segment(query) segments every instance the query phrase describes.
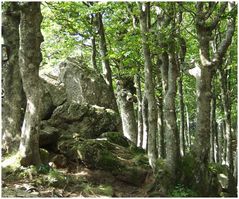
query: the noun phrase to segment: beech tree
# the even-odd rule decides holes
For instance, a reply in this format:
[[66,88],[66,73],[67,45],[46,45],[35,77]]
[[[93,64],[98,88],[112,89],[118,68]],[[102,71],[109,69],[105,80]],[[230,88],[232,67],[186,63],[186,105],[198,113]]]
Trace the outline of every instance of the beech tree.
[[10,152],[14,149],[16,149],[15,146],[19,144],[21,131],[21,127],[23,119],[23,113],[25,106],[25,98],[22,86],[22,83],[18,61],[19,53],[19,30],[20,18],[19,3],[15,2],[7,2],[3,4],[2,23],[2,27],[4,43],[7,47],[8,59],[5,63],[2,64],[2,88],[4,91],[4,96],[2,100],[2,113],[4,116],[2,122],[3,148]]
[[41,89],[39,75],[39,66],[42,60],[42,57],[40,47],[43,37],[41,33],[40,27],[42,19],[41,11],[39,2],[26,2],[21,4],[20,36],[19,62],[21,75],[23,84],[23,88],[25,92],[27,101],[26,111],[22,128],[21,140],[19,150],[21,157],[21,163],[23,166],[34,165],[39,165],[41,161],[39,153],[39,133],[40,117],[41,95]]
[[145,84],[145,97],[147,101],[148,109],[147,113],[148,117],[148,153],[150,165],[154,168],[155,168],[156,158],[156,142],[157,122],[157,110],[155,97],[154,86],[154,82],[152,74],[152,64],[149,46],[148,47],[148,42],[147,33],[149,32],[149,28],[147,22],[147,16],[150,11],[149,9],[146,9],[146,3],[139,3],[140,15],[140,26],[142,39],[142,43],[144,58],[144,62]]
[[[235,30],[235,24],[236,12],[235,12],[228,16],[228,21],[227,30],[224,38],[217,48],[216,53],[210,56],[210,42],[212,35],[212,31],[216,28],[224,13],[228,6],[228,12],[232,11],[234,6],[233,3],[221,3],[219,11],[215,14],[213,8],[207,10],[208,6],[211,7],[211,5],[206,3],[199,2],[196,5],[197,10],[196,15],[196,26],[198,38],[199,45],[200,63],[197,67],[198,71],[196,79],[197,81],[197,118],[196,141],[194,145],[196,160],[198,166],[195,168],[196,176],[197,187],[198,191],[204,195],[208,195],[208,169],[207,169],[209,158],[208,156],[210,148],[210,142],[207,140],[210,140],[210,103],[212,94],[211,93],[211,88],[212,78],[215,72],[215,67],[217,67],[223,59],[231,42],[233,34]],[[214,15],[213,20],[209,21],[208,20],[211,15]]]

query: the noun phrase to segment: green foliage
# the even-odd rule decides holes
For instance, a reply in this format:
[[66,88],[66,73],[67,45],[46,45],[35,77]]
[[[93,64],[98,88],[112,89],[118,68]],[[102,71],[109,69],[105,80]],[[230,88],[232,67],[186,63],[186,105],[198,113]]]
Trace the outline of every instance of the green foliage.
[[221,174],[219,173],[227,174],[228,168],[226,165],[222,165],[217,163],[209,163],[208,167],[209,171],[213,173],[214,174]]
[[102,134],[101,137],[106,137],[108,141],[112,142],[113,143],[117,144],[124,147],[128,147],[129,145],[129,143],[126,137],[124,137],[121,133],[117,132],[106,132]]
[[54,169],[51,169],[48,174],[44,178],[44,182],[48,184],[49,186],[60,187],[64,187],[67,182],[68,184],[69,178],[70,177],[68,177],[58,170]]
[[197,197],[198,195],[192,190],[180,184],[176,185],[169,195],[172,197]]
[[37,167],[37,172],[40,174],[48,174],[50,172],[51,168],[48,164],[42,164]]
[[122,166],[116,158],[116,157],[113,156],[112,153],[111,153],[107,151],[103,151],[100,156],[99,159],[98,165],[99,167],[100,168],[112,170],[117,170],[121,168],[122,168]]
[[133,163],[134,161],[135,165],[142,167],[148,167],[148,159],[146,155],[142,154],[140,154],[136,155],[133,159]]

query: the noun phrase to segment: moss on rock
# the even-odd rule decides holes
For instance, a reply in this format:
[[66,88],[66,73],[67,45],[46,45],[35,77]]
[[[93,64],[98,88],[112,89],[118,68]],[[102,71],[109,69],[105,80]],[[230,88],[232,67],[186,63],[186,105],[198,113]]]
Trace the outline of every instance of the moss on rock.
[[107,132],[103,133],[100,137],[103,138],[107,138],[108,141],[119,145],[124,147],[128,147],[130,146],[129,141],[129,140],[120,133],[118,132]]

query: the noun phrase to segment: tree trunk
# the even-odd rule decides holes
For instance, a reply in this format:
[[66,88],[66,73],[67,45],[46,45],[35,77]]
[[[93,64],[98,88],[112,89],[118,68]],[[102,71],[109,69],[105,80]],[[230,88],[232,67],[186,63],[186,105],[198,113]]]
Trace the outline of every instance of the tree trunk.
[[112,72],[110,66],[108,55],[107,45],[106,43],[105,32],[103,23],[102,18],[102,14],[100,13],[97,14],[98,29],[98,33],[100,38],[99,42],[100,48],[100,53],[102,60],[102,64],[103,76],[107,84],[113,92],[112,79]]
[[210,65],[209,42],[209,35],[211,35],[211,31],[205,31],[203,26],[202,28],[199,21],[196,24],[199,45],[200,59],[200,65],[196,67],[198,67],[198,72],[196,75],[196,81],[197,103],[197,117],[196,134],[194,146],[194,150],[193,150],[195,158],[196,164],[195,173],[196,181],[195,185],[198,193],[205,197],[208,193],[208,166],[210,150],[210,112],[211,108],[210,104],[211,100],[211,91],[212,71],[213,65]]
[[123,132],[124,136],[128,138],[130,140],[137,145],[137,124],[136,122],[134,108],[133,104],[134,100],[133,91],[129,89],[135,84],[131,78],[123,78],[117,82],[117,91],[118,101],[120,112],[122,122]]
[[91,14],[91,22],[92,30],[91,41],[92,49],[91,60],[93,68],[96,70],[98,69],[96,59],[96,51],[97,53],[96,46],[96,39],[94,31],[93,32],[94,26],[94,20],[95,18],[93,14]]
[[185,145],[185,124],[184,117],[185,119],[184,112],[184,107],[183,90],[182,73],[182,71],[179,79],[178,82],[179,96],[180,100],[179,104],[180,108],[180,151],[182,157],[183,155],[184,157],[186,148]]
[[99,68],[97,68],[96,55],[96,47],[95,36],[92,36],[91,41],[92,47],[92,51],[91,60],[93,68],[96,70]]
[[19,54],[19,32],[20,16],[20,12],[17,2],[7,2],[6,8],[3,7],[2,20],[3,35],[4,43],[9,49],[9,60],[3,63],[2,72],[3,77],[2,82],[4,93],[4,97],[2,100],[2,127],[3,143],[3,147],[8,154],[13,150],[19,145],[21,132],[21,127],[23,120],[23,111],[25,108],[25,96],[23,90],[18,60]]
[[215,146],[216,142],[215,144],[216,127],[216,102],[215,89],[213,86],[213,90],[212,94],[213,96],[211,102],[211,120],[210,118],[211,126],[210,143],[211,147],[210,154],[210,162],[215,162]]
[[166,122],[165,130],[166,140],[166,154],[167,154],[166,158],[167,166],[169,170],[170,174],[170,178],[171,184],[174,184],[176,179],[176,172],[178,164],[178,162],[180,154],[179,139],[176,120],[175,101],[177,89],[176,90],[176,85],[178,73],[178,68],[176,61],[175,51],[173,42],[175,40],[171,40],[169,52],[169,58],[168,79],[168,89],[166,93],[164,102],[165,110],[164,118]]
[[185,106],[186,116],[186,124],[187,128],[186,137],[186,145],[189,150],[191,147],[191,142],[190,127],[190,121],[188,108],[189,107]]
[[225,159],[226,163],[229,167],[229,182],[228,180],[229,185],[228,185],[230,189],[233,189],[234,180],[233,177],[234,167],[233,158],[232,139],[231,120],[231,109],[229,93],[230,87],[230,82],[227,78],[228,74],[224,72],[222,68],[220,68],[219,71],[221,83],[222,100],[223,108],[225,116],[225,137],[226,141],[225,150]]
[[196,184],[198,192],[203,195],[207,195],[208,191],[208,162],[209,158],[208,156],[210,149],[210,115],[211,81],[211,73],[210,68],[206,67],[201,67],[201,76],[196,80],[197,82],[197,94],[198,92],[197,101],[197,116],[196,135],[194,147],[195,156],[196,162],[197,167],[195,168],[196,176]]
[[166,158],[166,154],[165,137],[164,126],[163,109],[163,105],[162,98],[159,98],[158,101],[158,130],[159,134],[158,132],[159,141],[158,152],[158,157],[163,158],[163,159]]
[[152,168],[155,169],[156,157],[156,142],[157,122],[157,109],[154,90],[153,74],[152,69],[152,65],[148,40],[147,34],[149,33],[149,30],[147,26],[147,15],[146,10],[142,7],[146,8],[146,3],[139,3],[140,11],[140,26],[142,41],[142,45],[144,57],[144,61],[145,83],[145,95],[147,99],[148,105],[148,152],[149,162]]
[[41,62],[42,58],[40,47],[41,43],[43,39],[40,28],[42,19],[42,16],[39,2],[27,2],[22,4],[21,12],[20,31],[20,43],[19,60],[20,68],[23,84],[23,88],[25,92],[27,100],[27,105],[23,124],[22,129],[21,141],[20,145],[19,150],[21,157],[21,165],[25,166],[32,165],[39,165],[41,162],[39,152],[39,135],[41,96],[41,89],[39,75],[39,66]]
[[157,129],[158,127],[157,144],[158,154],[158,158],[164,158],[166,157],[165,140],[164,124],[163,111],[163,92],[162,81],[162,77],[160,69],[161,67],[162,61],[159,56],[157,59],[157,66],[155,67],[157,80],[157,86],[156,86],[159,93],[162,93],[158,96],[157,97],[157,101],[158,115],[158,119],[157,124],[158,122]]
[[216,160],[215,158],[216,163],[220,163],[220,152],[219,137],[219,131],[218,124],[216,121],[215,126],[215,154]]
[[135,75],[134,79],[136,90],[137,99],[138,105],[137,120],[138,128],[138,139],[137,139],[138,141],[137,146],[142,147],[143,145],[143,123],[142,106],[142,97],[141,86],[140,75],[139,73]]
[[219,158],[220,156],[219,161],[220,164],[224,164],[225,160],[224,162],[224,147],[225,149],[224,144],[225,144],[224,129],[224,121],[221,121],[219,124]]
[[168,72],[169,62],[168,53],[165,51],[164,51],[161,56],[161,65],[160,69],[161,73],[162,91],[162,119],[163,117],[162,124],[162,129],[161,134],[162,132],[161,139],[161,150],[162,154],[161,154],[163,158],[166,158],[166,139],[165,141],[166,133],[166,123],[165,116],[166,112],[165,107],[165,100],[166,93],[168,89]]
[[148,104],[147,100],[146,93],[144,93],[142,101],[142,109],[143,125],[143,140],[142,144],[143,150],[144,148],[147,152],[148,146],[148,130],[149,126],[148,121]]

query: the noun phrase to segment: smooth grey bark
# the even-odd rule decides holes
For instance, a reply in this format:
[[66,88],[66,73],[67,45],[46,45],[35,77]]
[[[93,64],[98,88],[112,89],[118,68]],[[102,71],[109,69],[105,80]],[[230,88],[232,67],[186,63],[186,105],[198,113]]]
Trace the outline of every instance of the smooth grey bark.
[[[166,107],[165,105],[166,101],[166,97],[165,99],[168,89],[168,82],[169,72],[168,74],[169,68],[169,60],[168,47],[167,43],[161,38],[164,38],[164,34],[161,33],[163,28],[167,28],[170,22],[169,18],[162,12],[160,12],[162,13],[157,15],[157,25],[159,30],[158,39],[160,49],[162,49],[162,52],[159,57],[160,61],[159,60],[161,78],[157,78],[161,80],[162,88],[162,105],[161,110],[162,110],[161,114],[162,122],[161,126],[162,130],[160,131],[161,133],[161,139],[160,143],[161,147],[161,156],[165,159],[167,155],[166,150],[167,141],[166,139],[167,135],[166,128],[167,125],[165,116],[166,112]],[[160,7],[157,8],[161,9]]]
[[94,23],[95,17],[92,13],[91,16],[91,23],[90,21],[92,28],[91,43],[92,47],[91,62],[93,67],[96,71],[98,69],[97,65],[96,56],[97,52],[96,45],[96,38],[95,34],[93,30],[94,30]]
[[224,153],[225,143],[224,128],[224,121],[220,122],[218,126],[219,134],[219,163],[225,162]]
[[9,60],[2,64],[2,88],[4,91],[4,96],[2,99],[2,134],[3,138],[2,142],[3,146],[7,153],[9,153],[13,150],[19,145],[21,132],[21,127],[23,120],[23,116],[26,102],[25,97],[23,90],[22,83],[18,61],[19,53],[19,35],[20,13],[19,8],[17,2],[7,2],[3,8],[2,19],[2,29],[4,44],[9,48],[8,52]]
[[235,28],[235,21],[236,15],[230,16],[228,22],[225,37],[219,45],[216,51],[216,53],[212,53],[212,58],[210,55],[210,50],[209,43],[211,39],[212,35],[212,31],[216,28],[218,23],[221,19],[222,14],[224,13],[227,5],[229,5],[229,11],[231,10],[230,7],[234,6],[230,3],[224,3],[220,5],[220,9],[210,23],[207,21],[206,23],[205,13],[203,12],[205,4],[207,3],[199,2],[196,5],[197,10],[196,17],[196,27],[198,40],[199,44],[200,64],[197,68],[198,68],[198,72],[196,76],[197,88],[197,118],[196,135],[194,147],[194,154],[196,163],[195,174],[196,180],[195,187],[198,193],[202,196],[206,196],[209,190],[208,187],[208,166],[210,146],[210,142],[208,142],[210,139],[210,113],[211,109],[210,105],[211,97],[211,84],[215,69],[216,65],[220,65],[231,42],[232,38]]
[[146,96],[146,94],[144,91],[142,102],[142,109],[143,125],[143,137],[142,148],[146,150],[147,152],[148,146],[148,130],[149,126],[148,121],[148,104]]
[[[178,88],[179,98],[180,116],[180,129],[179,133],[180,137],[180,150],[181,156],[184,156],[186,151],[186,146],[185,142],[186,138],[185,133],[185,108],[183,90],[183,66],[186,53],[186,43],[184,39],[185,38],[179,38],[180,46],[180,53],[179,57],[178,66],[180,69],[180,73],[178,81]],[[182,20],[182,14],[180,11],[180,19],[179,24],[180,24]],[[179,35],[180,34],[180,30],[178,30]]]
[[180,112],[180,134],[179,132],[180,136],[180,150],[181,156],[184,156],[185,154],[186,149],[185,142],[185,118],[184,120],[185,116],[184,111],[185,110],[184,106],[183,91],[182,72],[178,81],[178,86],[179,96],[180,102],[179,100]]
[[39,153],[39,138],[40,116],[41,97],[42,97],[41,91],[41,87],[39,75],[39,66],[42,60],[40,46],[43,39],[40,28],[42,19],[42,16],[39,2],[25,2],[21,4],[21,8],[20,35],[20,40],[19,61],[21,76],[22,76],[23,88],[25,92],[27,100],[27,105],[23,124],[22,129],[21,140],[19,150],[21,158],[20,161],[23,166],[35,165],[39,165],[41,161]]
[[[180,155],[180,146],[179,135],[177,127],[176,116],[175,101],[177,89],[177,79],[179,71],[179,65],[177,60],[178,58],[176,54],[175,38],[177,37],[176,32],[175,25],[176,21],[174,15],[175,17],[176,4],[172,4],[172,7],[168,11],[168,13],[162,13],[162,16],[158,15],[158,25],[159,31],[168,26],[170,30],[169,41],[168,39],[167,45],[161,42],[160,46],[163,47],[164,51],[161,56],[162,60],[161,69],[163,84],[164,98],[163,102],[164,108],[163,108],[165,124],[165,130],[166,152],[166,166],[169,173],[168,180],[169,184],[163,186],[169,187],[174,185],[176,178],[177,171]],[[167,14],[172,16],[171,20],[167,22]],[[159,32],[159,36],[161,35]]]
[[112,90],[113,90],[112,83],[112,72],[110,66],[108,55],[107,45],[106,43],[105,32],[103,23],[102,19],[102,15],[103,14],[99,13],[97,15],[98,35],[99,34],[100,41],[99,39],[100,53],[102,61],[102,64],[103,76],[107,84],[110,88]]
[[226,164],[229,166],[229,171],[228,186],[229,190],[233,192],[235,181],[234,176],[233,178],[234,168],[234,162],[232,142],[232,137],[231,118],[231,112],[230,95],[228,94],[230,89],[230,80],[226,77],[229,76],[220,66],[219,70],[221,86],[222,100],[223,108],[225,116],[225,122],[224,120],[225,128],[225,140],[224,151],[225,149],[224,155],[226,156],[224,156]]
[[217,129],[215,128],[217,128],[216,123],[216,99],[215,92],[215,88],[214,86],[212,92],[211,109],[211,119],[210,117],[211,125],[210,123],[211,127],[210,142],[211,149],[210,147],[210,162],[216,162],[215,157],[215,152],[216,154],[215,150],[216,146],[215,137]]
[[215,122],[215,162],[218,163],[220,162],[220,152],[219,137],[219,131],[218,124],[219,123]]
[[129,78],[123,78],[120,80],[118,80],[117,87],[117,95],[119,107],[120,114],[121,116],[123,131],[124,136],[126,137],[134,143],[137,144],[137,135],[138,137],[137,130],[137,126],[133,103],[134,101],[133,90],[132,92],[131,88],[134,84],[134,83],[133,79]]
[[186,144],[187,148],[189,148],[190,150],[191,146],[191,142],[190,127],[190,121],[188,108],[185,104],[186,118],[186,125],[187,129],[186,134]]
[[163,118],[163,103],[162,98],[159,98],[158,101],[158,135],[159,139],[158,140],[158,144],[157,149],[158,147],[158,157],[163,158],[165,158],[166,157],[165,136],[164,128],[163,123],[164,125]]
[[[97,30],[99,35],[99,49],[102,61],[102,67],[103,77],[109,87],[110,91],[111,90],[113,94],[114,92],[114,91],[112,83],[112,73],[108,56],[108,52],[107,47],[105,35],[104,25],[102,19],[102,15],[101,13],[97,13],[96,15],[98,28]],[[117,104],[116,99],[114,94],[113,98],[114,97],[115,104]]]
[[186,43],[185,39],[181,36],[181,29],[180,29],[183,17],[182,19],[182,14],[183,16],[182,8],[182,4],[180,3],[176,4],[178,5],[179,10],[177,14],[177,18],[178,28],[176,29],[176,33],[179,35],[177,39],[178,39],[180,50],[178,54],[179,59],[176,59],[179,61],[177,61],[180,72],[178,80],[178,88],[179,98],[180,116],[180,129],[179,133],[180,139],[180,152],[181,156],[184,156],[185,154],[186,149],[185,142],[186,138],[185,137],[185,108],[183,90],[183,67],[187,49],[186,47]]
[[138,105],[137,114],[138,133],[138,139],[137,137],[138,143],[137,141],[137,146],[142,147],[143,145],[143,123],[142,106],[142,99],[141,82],[140,73],[136,73],[138,74],[135,74],[134,79],[136,89],[137,101]]
[[160,96],[157,96],[157,101],[158,115],[158,119],[157,124],[158,122],[157,129],[158,127],[157,144],[158,154],[158,158],[164,158],[166,157],[165,140],[164,123],[165,123],[164,120],[163,115],[164,117],[163,110],[163,92],[162,81],[162,77],[160,67],[161,69],[162,60],[158,57],[156,69],[157,83],[157,88],[160,93],[161,93]]
[[177,90],[176,85],[178,73],[178,68],[176,61],[175,51],[173,42],[176,42],[172,40],[170,44],[169,55],[169,60],[168,83],[168,89],[166,93],[164,107],[165,105],[165,116],[164,118],[166,122],[165,130],[166,140],[166,161],[170,172],[171,182],[174,183],[176,179],[176,172],[180,155],[179,139],[178,134],[176,119],[175,102],[176,94]]
[[147,100],[148,106],[148,154],[150,166],[154,169],[155,169],[156,159],[156,142],[157,122],[157,109],[155,96],[154,89],[154,84],[152,66],[150,51],[149,47],[147,34],[149,33],[149,28],[147,25],[147,15],[146,9],[142,9],[146,7],[146,3],[139,3],[140,15],[140,28],[141,32],[142,44],[144,58],[144,62],[145,84],[145,96]]

